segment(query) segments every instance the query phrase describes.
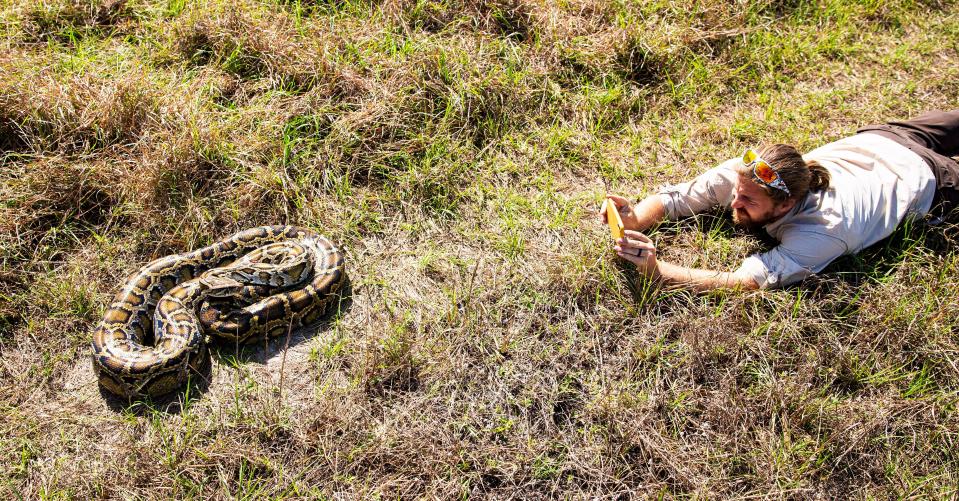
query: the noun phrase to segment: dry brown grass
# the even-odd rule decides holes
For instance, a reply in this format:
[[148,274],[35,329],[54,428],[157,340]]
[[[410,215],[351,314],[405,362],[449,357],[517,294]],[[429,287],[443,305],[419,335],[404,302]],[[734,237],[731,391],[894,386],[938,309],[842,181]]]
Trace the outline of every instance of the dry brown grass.
[[[4,3],[0,21],[0,493],[28,498],[684,497],[688,498],[945,497],[956,496],[959,368],[955,312],[959,307],[959,278],[954,229],[914,227],[788,291],[701,294],[653,289],[611,258],[603,229],[591,219],[607,179],[614,191],[638,196],[724,160],[747,144],[777,139],[808,148],[850,133],[859,125],[958,105],[957,11],[950,2],[782,1],[651,3],[506,1],[404,1],[82,2]],[[152,258],[193,248],[254,224],[302,224],[319,229],[347,248],[351,293],[333,318],[316,329],[257,347],[216,346],[209,379],[166,401],[125,405],[99,393],[88,360],[90,331],[124,277]],[[656,234],[664,257],[688,265],[729,268],[768,243],[710,216],[663,227]]]

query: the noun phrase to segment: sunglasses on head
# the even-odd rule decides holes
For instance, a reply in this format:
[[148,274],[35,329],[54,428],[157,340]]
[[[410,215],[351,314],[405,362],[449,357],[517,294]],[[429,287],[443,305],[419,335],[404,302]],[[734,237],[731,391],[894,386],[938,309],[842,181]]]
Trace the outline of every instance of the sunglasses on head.
[[764,160],[752,149],[747,149],[744,154],[742,160],[746,167],[751,169],[756,180],[765,185],[785,192],[787,196],[791,196],[790,191],[775,169],[772,168],[769,163]]

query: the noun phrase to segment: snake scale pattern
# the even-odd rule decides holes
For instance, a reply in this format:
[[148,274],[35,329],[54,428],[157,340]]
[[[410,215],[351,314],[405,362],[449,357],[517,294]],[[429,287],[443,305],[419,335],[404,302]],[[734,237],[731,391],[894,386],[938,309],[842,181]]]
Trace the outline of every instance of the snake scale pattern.
[[163,257],[149,263],[131,276],[116,296],[93,335],[92,348],[93,366],[102,387],[114,394],[131,399],[160,396],[176,390],[185,383],[191,371],[201,371],[207,358],[206,335],[237,343],[249,343],[281,335],[315,322],[325,314],[345,281],[344,256],[330,241],[308,229],[290,226],[266,226],[249,229],[195,251]]

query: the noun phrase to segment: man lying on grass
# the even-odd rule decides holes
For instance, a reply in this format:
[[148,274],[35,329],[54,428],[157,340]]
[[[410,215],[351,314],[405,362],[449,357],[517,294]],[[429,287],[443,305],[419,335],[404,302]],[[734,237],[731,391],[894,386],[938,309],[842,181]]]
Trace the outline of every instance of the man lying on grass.
[[[935,222],[959,217],[959,163],[948,157],[959,154],[959,110],[948,112],[933,112],[908,121],[868,126],[859,130],[858,134],[817,148],[802,157],[794,147],[778,144],[748,150],[740,157],[731,159],[689,181],[666,188],[631,207],[627,199],[612,195],[606,200],[615,204],[623,220],[626,235],[613,244],[618,255],[635,264],[640,273],[670,285],[680,285],[702,290],[724,287],[762,288],[787,286],[818,272],[839,256],[855,253],[890,235],[905,218],[929,214]],[[662,220],[686,217],[717,206],[729,206],[736,225],[763,229],[780,242],[774,249],[747,257],[736,271],[728,271],[687,268],[657,259],[652,239],[641,233]],[[605,202],[599,216],[606,223]]]

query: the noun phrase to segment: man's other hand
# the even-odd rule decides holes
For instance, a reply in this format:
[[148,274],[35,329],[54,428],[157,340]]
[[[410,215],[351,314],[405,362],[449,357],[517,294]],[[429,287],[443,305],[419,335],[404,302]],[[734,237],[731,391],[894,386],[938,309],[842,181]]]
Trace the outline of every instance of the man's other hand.
[[614,245],[614,249],[618,256],[636,265],[638,271],[652,278],[657,278],[658,274],[655,246],[650,238],[642,233],[636,231],[626,230],[624,238],[617,240]]

